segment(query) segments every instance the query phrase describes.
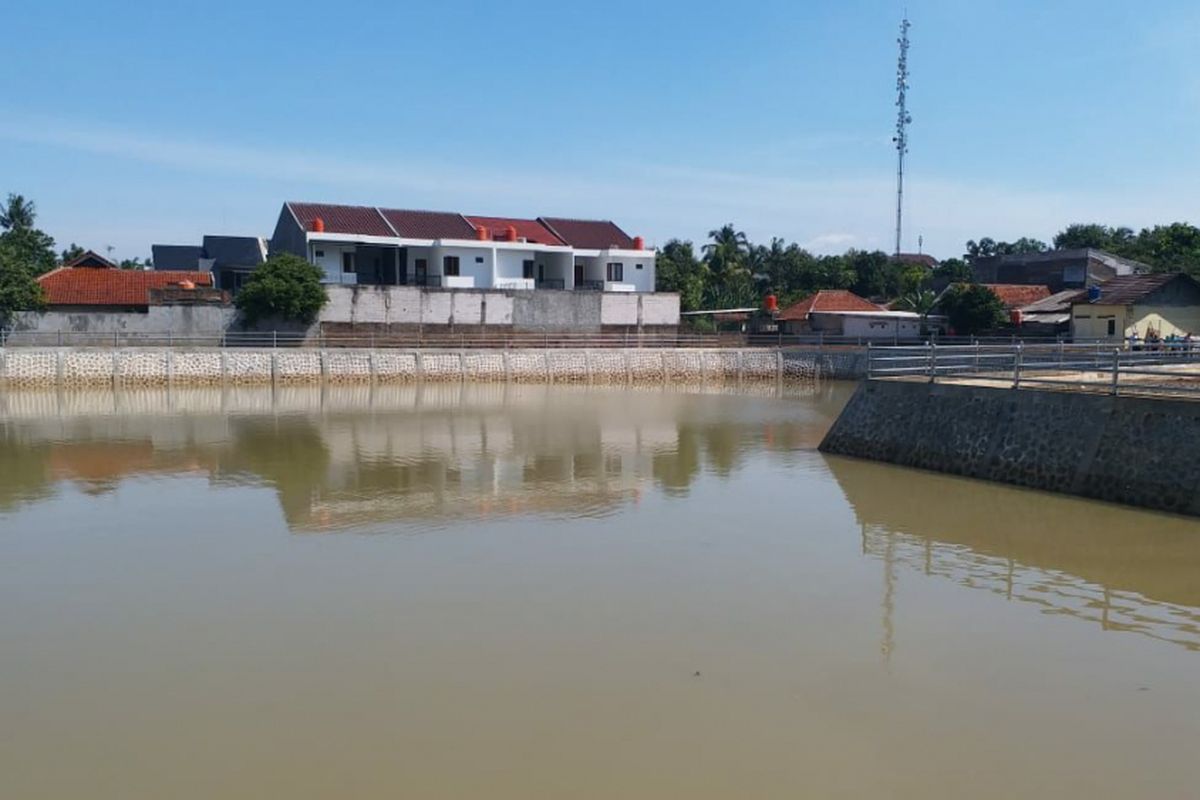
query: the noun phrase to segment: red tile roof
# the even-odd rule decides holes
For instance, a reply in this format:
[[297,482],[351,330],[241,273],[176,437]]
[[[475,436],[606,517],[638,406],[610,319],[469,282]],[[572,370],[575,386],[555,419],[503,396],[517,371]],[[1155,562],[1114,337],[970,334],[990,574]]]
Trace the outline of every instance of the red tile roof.
[[62,267],[45,274],[36,279],[43,288],[48,306],[144,306],[149,304],[149,294],[151,289],[161,289],[188,281],[198,286],[209,287],[213,285],[211,272],[125,270],[110,268],[82,267],[72,268]]
[[491,233],[492,238],[499,240],[503,238],[506,228],[510,226],[516,228],[518,238],[522,238],[531,243],[562,246],[566,243],[537,220],[527,219],[473,216],[466,216],[467,222],[476,227],[486,227]]
[[1052,294],[1048,286],[1040,285],[1004,284],[982,284],[999,298],[1006,309],[1014,309],[1023,307],[1047,298]]
[[397,235],[381,215],[379,210],[373,207],[326,204],[289,202],[288,205],[304,230],[311,231],[313,220],[319,217],[323,220],[326,233],[333,233],[391,237]]
[[887,311],[883,307],[870,302],[846,290],[822,290],[780,312],[776,319],[780,321],[800,321],[807,320],[810,314],[816,312],[870,312]]
[[547,227],[561,240],[572,247],[584,249],[634,249],[634,243],[632,238],[611,221],[580,220],[542,217],[537,220]]
[[395,231],[395,235],[407,238],[420,239],[476,239],[475,229],[461,214],[449,212],[423,211],[388,209],[380,209],[380,212]]

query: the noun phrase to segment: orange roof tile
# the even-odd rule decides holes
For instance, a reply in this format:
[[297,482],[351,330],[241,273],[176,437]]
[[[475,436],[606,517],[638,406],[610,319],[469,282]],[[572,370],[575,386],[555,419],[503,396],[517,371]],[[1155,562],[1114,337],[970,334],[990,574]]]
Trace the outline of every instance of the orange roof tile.
[[811,313],[818,312],[860,311],[886,311],[883,307],[870,302],[846,290],[820,290],[809,297],[791,306],[779,313],[777,321],[805,321]]
[[1040,285],[1003,284],[982,284],[999,298],[1006,309],[1020,308],[1048,297],[1052,294],[1048,286]]
[[207,272],[126,270],[109,268],[81,267],[75,268],[63,267],[44,274],[37,279],[43,288],[48,306],[144,306],[149,304],[149,294],[152,289],[161,289],[187,282],[203,287],[211,287],[213,283],[212,274]]

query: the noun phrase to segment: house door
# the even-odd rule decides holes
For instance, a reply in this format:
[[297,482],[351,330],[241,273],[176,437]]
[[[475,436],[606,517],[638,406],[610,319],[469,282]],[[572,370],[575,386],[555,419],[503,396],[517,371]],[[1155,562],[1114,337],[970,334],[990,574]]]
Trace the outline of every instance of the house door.
[[581,263],[574,263],[574,283],[577,288],[584,281],[584,265]]
[[427,282],[427,259],[415,259],[414,265],[415,277],[415,284],[419,286],[424,286]]

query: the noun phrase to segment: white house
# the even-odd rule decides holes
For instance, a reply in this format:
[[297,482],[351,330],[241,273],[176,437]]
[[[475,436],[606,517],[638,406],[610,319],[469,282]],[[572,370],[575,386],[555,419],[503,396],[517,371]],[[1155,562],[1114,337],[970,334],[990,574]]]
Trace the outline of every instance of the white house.
[[321,267],[329,284],[416,285],[450,288],[549,289],[618,292],[653,292],[655,288],[655,250],[646,248],[641,237],[631,237],[612,222],[541,217],[530,219],[466,216],[459,213],[405,210],[360,206],[288,202],[283,205],[271,242],[271,253],[292,252]]

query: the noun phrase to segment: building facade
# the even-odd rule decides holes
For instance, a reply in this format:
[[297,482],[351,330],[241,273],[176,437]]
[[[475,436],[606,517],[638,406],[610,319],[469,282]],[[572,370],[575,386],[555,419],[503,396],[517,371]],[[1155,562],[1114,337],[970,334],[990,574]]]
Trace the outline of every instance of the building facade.
[[455,289],[560,290],[619,292],[653,292],[655,288],[655,252],[638,237],[631,237],[612,222],[541,217],[533,219],[470,216],[449,212],[418,211],[359,206],[288,202],[282,208],[270,244],[270,253],[291,252],[320,267],[328,284],[401,286],[410,285]]

